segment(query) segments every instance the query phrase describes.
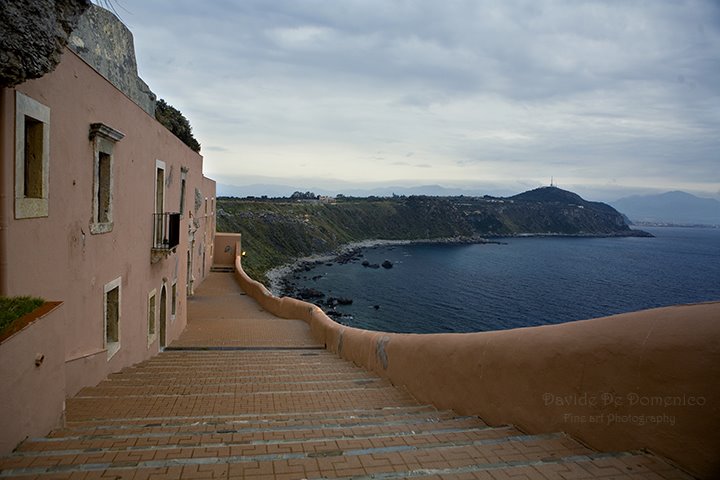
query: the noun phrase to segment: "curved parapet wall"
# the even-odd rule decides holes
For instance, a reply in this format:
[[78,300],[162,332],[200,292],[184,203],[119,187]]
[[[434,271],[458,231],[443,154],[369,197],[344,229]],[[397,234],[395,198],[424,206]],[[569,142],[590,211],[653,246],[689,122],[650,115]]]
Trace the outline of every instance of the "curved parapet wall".
[[569,323],[511,330],[465,334],[395,334],[362,330],[340,325],[329,318],[318,307],[295,299],[274,297],[264,286],[248,277],[242,269],[241,257],[236,257],[236,275],[241,287],[265,309],[280,317],[301,319],[308,322],[316,339],[338,355],[375,372],[397,385],[404,385],[418,400],[460,413],[478,415],[491,425],[515,424],[529,433],[564,431],[600,450],[609,451],[648,449],[666,457],[703,478],[716,478],[720,469],[720,302],[663,308]]

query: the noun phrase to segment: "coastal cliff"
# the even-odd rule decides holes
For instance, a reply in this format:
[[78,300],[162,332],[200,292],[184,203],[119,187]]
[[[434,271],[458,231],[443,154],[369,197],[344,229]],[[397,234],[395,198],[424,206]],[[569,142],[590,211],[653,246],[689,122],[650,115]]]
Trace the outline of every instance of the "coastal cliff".
[[217,205],[218,232],[242,233],[246,255],[243,268],[253,277],[265,282],[265,273],[270,269],[308,255],[330,252],[347,243],[375,239],[419,241],[445,239],[449,242],[461,241],[470,242],[487,238],[520,235],[635,236],[648,236],[645,232],[630,229],[622,215],[607,204],[586,201],[576,194],[554,187],[543,187],[511,197],[431,197],[419,196],[383,198],[376,197],[362,198],[341,197],[333,200],[308,200],[239,198],[219,198]]

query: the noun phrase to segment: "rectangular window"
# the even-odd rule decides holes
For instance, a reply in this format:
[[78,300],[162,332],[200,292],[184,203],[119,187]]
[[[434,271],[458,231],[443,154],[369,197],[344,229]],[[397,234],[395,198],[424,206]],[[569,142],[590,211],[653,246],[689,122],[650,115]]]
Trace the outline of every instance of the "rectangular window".
[[92,220],[90,224],[90,232],[95,235],[112,231],[113,227],[113,154],[116,142],[124,138],[123,134],[102,123],[92,123],[90,127],[90,138],[93,144],[94,159],[93,164],[93,181]]
[[155,213],[163,213],[164,211],[165,180],[165,166],[164,162],[156,161],[156,168],[155,209]]
[[105,335],[104,342],[104,346],[107,350],[108,360],[120,349],[120,315],[121,295],[120,291],[121,283],[121,278],[117,278],[104,286],[104,329]]
[[98,190],[97,194],[98,212],[97,219],[99,223],[107,223],[111,221],[110,211],[111,171],[111,155],[100,151],[99,156],[98,179]]
[[165,162],[156,159],[155,180],[154,218],[153,233],[153,248],[162,249],[166,249],[169,242],[165,216],[163,215],[164,211],[165,197]]
[[156,336],[156,290],[154,290],[148,295],[147,328],[148,342],[148,346],[155,340]]
[[25,131],[24,186],[24,196],[30,198],[42,198],[42,192],[43,188],[42,181],[43,131],[43,123],[28,116],[25,116]]
[[25,218],[48,217],[48,193],[50,137],[49,133],[50,119],[50,108],[19,92],[16,92],[15,143],[15,218],[20,219]]
[[187,173],[187,169],[183,167],[181,170],[181,180],[180,201],[179,212],[183,217],[184,215],[186,200],[186,187]]
[[174,320],[176,315],[177,307],[177,278],[173,283],[171,289],[171,319]]

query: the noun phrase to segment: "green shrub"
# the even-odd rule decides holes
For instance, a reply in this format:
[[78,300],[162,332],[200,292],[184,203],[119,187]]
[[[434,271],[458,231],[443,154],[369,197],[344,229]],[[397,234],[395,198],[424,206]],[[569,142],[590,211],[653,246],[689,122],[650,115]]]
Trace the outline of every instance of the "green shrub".
[[40,306],[44,303],[43,299],[26,296],[22,296],[18,297],[0,297],[0,333],[4,332],[14,321],[31,312]]

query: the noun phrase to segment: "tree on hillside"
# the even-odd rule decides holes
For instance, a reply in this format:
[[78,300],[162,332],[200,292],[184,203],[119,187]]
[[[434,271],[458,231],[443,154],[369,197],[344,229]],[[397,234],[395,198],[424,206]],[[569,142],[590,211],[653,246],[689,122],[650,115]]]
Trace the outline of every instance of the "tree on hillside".
[[317,199],[320,197],[314,193],[309,191],[305,192],[295,191],[291,196],[290,198],[294,200],[308,200]]
[[168,104],[162,99],[158,99],[156,103],[155,115],[157,120],[195,152],[200,152],[201,147],[199,143],[194,137],[192,133],[192,128],[188,120],[179,110]]

